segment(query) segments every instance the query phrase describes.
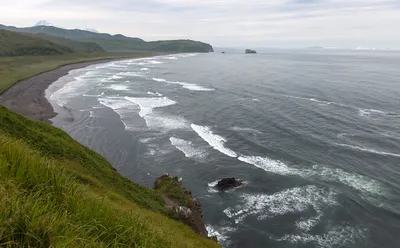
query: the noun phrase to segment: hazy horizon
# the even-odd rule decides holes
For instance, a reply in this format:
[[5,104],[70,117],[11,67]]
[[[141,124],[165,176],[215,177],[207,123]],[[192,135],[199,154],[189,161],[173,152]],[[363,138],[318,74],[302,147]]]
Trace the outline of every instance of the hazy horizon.
[[206,0],[199,2],[192,0],[166,0],[134,1],[120,0],[111,2],[102,0],[96,1],[82,1],[72,0],[67,3],[57,0],[41,0],[33,1],[25,0],[14,2],[0,0],[2,7],[0,11],[0,24],[23,27],[32,26],[40,20],[47,20],[55,26],[69,29],[87,27],[106,33],[119,34],[151,40],[172,39],[189,39],[200,40],[211,44],[216,47],[261,47],[294,48],[317,46],[343,48],[387,48],[396,49],[400,48],[400,35],[395,28],[395,23],[400,23],[400,2],[392,0],[354,0],[350,1],[338,0],[276,0],[267,2],[256,0],[243,1],[235,0]]

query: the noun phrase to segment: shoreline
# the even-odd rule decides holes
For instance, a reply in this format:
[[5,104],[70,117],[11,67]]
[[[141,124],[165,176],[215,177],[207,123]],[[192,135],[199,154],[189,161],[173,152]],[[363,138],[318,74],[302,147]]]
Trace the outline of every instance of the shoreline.
[[130,58],[121,59],[120,57],[115,59],[104,59],[86,62],[81,62],[63,65],[53,70],[42,72],[29,78],[21,80],[15,83],[3,92],[0,95],[0,104],[4,106],[10,110],[20,114],[34,121],[40,121],[48,124],[52,124],[51,119],[59,114],[55,112],[53,107],[46,97],[45,94],[46,89],[60,78],[67,75],[70,71],[87,67],[92,65],[114,61],[128,59]]

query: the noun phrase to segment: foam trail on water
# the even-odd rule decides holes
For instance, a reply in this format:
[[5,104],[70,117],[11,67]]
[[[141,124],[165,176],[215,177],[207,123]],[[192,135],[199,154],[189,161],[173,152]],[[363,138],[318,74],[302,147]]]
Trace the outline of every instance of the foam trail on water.
[[141,71],[149,71],[151,69],[147,68],[142,68]]
[[316,180],[323,181],[329,181],[340,182],[359,191],[382,195],[384,192],[381,184],[373,179],[357,174],[347,172],[341,169],[335,168],[330,168],[319,165],[314,165],[310,168],[293,168],[278,160],[274,160],[267,157],[249,156],[241,156],[237,158],[243,162],[253,165],[265,171],[270,172],[281,175],[295,175],[300,176],[304,178],[312,178]]
[[195,145],[190,141],[185,140],[173,137],[170,137],[170,141],[173,146],[174,146],[183,153],[184,153],[185,156],[189,158],[195,158],[200,159],[205,157],[206,155],[205,151],[202,150],[195,147]]
[[248,156],[242,156],[238,157],[238,159],[243,162],[253,165],[264,170],[268,172],[271,172],[282,175],[287,175],[294,174],[292,169],[291,169],[284,163],[280,161],[267,158],[268,157]]
[[149,98],[143,97],[133,98],[135,97],[124,97],[124,99],[125,99],[134,103],[135,103],[140,106],[140,110],[139,115],[142,117],[152,113],[154,108],[159,108],[168,106],[176,104],[176,102],[166,97]]
[[230,218],[234,219],[235,223],[240,223],[247,217],[255,215],[260,220],[280,215],[284,215],[288,213],[297,213],[307,211],[311,206],[320,215],[326,207],[338,205],[336,198],[337,194],[332,191],[317,187],[313,185],[308,186],[292,188],[271,195],[261,194],[244,194],[240,196],[245,203],[236,206],[227,208],[223,212]]
[[232,157],[237,157],[237,154],[233,151],[229,149],[224,146],[226,140],[222,137],[213,133],[209,127],[201,126],[193,124],[191,124],[191,128],[204,140],[211,146],[216,150],[217,150],[226,155]]
[[129,90],[129,87],[125,85],[111,85],[107,88],[109,88],[116,91],[125,91]]
[[321,213],[320,211],[317,215],[308,219],[304,219],[296,222],[296,224],[295,224],[298,229],[304,232],[308,232],[319,223],[323,215],[322,211]]
[[347,226],[335,226],[326,233],[321,235],[301,234],[288,234],[276,241],[286,241],[292,243],[311,243],[315,244],[319,248],[325,248],[348,247],[353,247],[356,241],[361,241],[365,239],[365,231],[364,229]]
[[120,72],[122,73],[117,73],[117,76],[134,77],[144,77],[144,75],[136,72]]
[[394,153],[385,152],[381,151],[377,151],[369,148],[367,148],[356,146],[345,144],[335,143],[335,145],[350,148],[356,150],[357,150],[361,151],[375,154],[380,155],[387,156],[400,157],[400,154]]
[[152,92],[148,91],[147,94],[149,95],[162,97],[163,95],[160,93],[156,92]]
[[242,127],[235,126],[231,128],[231,130],[239,132],[247,132],[255,134],[261,134],[263,133],[255,129],[243,127]]
[[186,120],[181,117],[168,115],[160,113],[153,113],[155,108],[160,108],[170,106],[176,104],[176,102],[166,97],[136,97],[138,98],[132,97],[125,97],[123,98],[133,103],[138,105],[140,109],[139,115],[146,120],[146,125],[151,129],[161,131],[165,131],[177,129],[187,129],[188,127]]
[[114,111],[120,116],[121,120],[124,125],[126,130],[134,130],[136,122],[133,121],[132,116],[132,112],[137,109],[137,105],[125,99],[121,98],[99,98],[98,100],[100,104],[110,108]]
[[194,84],[187,83],[183,82],[177,82],[169,81],[165,79],[159,78],[153,78],[153,81],[166,83],[168,84],[172,84],[179,85],[186,89],[194,91],[214,91],[214,89],[207,88]]

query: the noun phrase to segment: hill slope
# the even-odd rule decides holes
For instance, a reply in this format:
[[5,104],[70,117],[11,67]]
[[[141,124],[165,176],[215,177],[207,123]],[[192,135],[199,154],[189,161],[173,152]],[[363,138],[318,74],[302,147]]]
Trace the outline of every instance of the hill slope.
[[186,226],[165,216],[167,212],[161,192],[140,186],[119,175],[104,158],[75,141],[63,131],[45,124],[31,121],[0,106],[0,244],[10,247],[155,247],[220,247],[216,242],[198,236]]
[[49,55],[66,54],[71,53],[74,51],[69,47],[36,37],[31,36],[9,31],[4,30],[0,30],[0,56],[10,56],[33,55]]
[[95,42],[107,51],[147,51],[170,52],[213,52],[212,46],[208,44],[196,41],[188,40],[161,41],[147,42],[139,38],[133,38],[118,34],[119,35],[112,35],[104,33],[98,33],[82,30],[74,29],[72,30],[59,28],[52,26],[38,26],[22,28],[0,25],[0,29],[11,30],[9,31],[37,34],[44,34],[78,41]]

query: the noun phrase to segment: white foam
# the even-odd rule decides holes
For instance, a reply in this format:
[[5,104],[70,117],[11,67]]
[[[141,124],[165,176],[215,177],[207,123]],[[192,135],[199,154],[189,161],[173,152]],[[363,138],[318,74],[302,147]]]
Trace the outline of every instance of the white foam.
[[359,147],[361,146],[356,146],[352,145],[344,144],[335,143],[335,145],[341,146],[343,147],[347,147],[352,149],[361,151],[376,154],[386,156],[400,157],[400,154],[387,152],[379,151],[369,148]]
[[314,165],[310,168],[293,168],[278,160],[274,160],[267,157],[247,156],[240,156],[238,159],[243,162],[253,165],[266,171],[281,175],[295,175],[300,176],[304,178],[312,178],[316,180],[323,181],[329,181],[340,182],[348,186],[363,192],[371,193],[381,195],[385,193],[381,184],[373,179],[354,173],[350,173],[338,168],[335,169],[326,167],[319,165]]
[[148,91],[147,94],[149,95],[161,97],[164,96],[160,93],[156,92],[152,92]]
[[118,75],[114,75],[110,78],[113,79],[122,79],[123,77]]
[[132,113],[133,111],[138,109],[136,104],[133,103],[125,99],[121,98],[99,98],[98,100],[100,104],[101,104],[112,109],[119,115],[124,125],[126,130],[135,130],[136,126],[136,122],[133,119]]
[[234,219],[235,223],[239,223],[249,216],[257,216],[257,219],[261,220],[267,218],[271,218],[280,215],[284,215],[288,213],[297,213],[307,211],[311,207],[319,214],[323,212],[324,208],[338,204],[336,200],[336,193],[332,191],[317,187],[313,185],[308,186],[292,188],[271,195],[261,194],[244,194],[240,196],[245,203],[236,206],[227,208],[223,212],[230,218]]
[[286,164],[280,161],[267,158],[268,157],[248,156],[240,156],[238,159],[243,162],[253,165],[266,171],[282,175],[287,175],[294,174],[293,170],[289,168]]
[[125,91],[129,90],[129,87],[125,85],[111,85],[107,88],[109,88],[116,91]]
[[318,224],[319,224],[321,219],[323,215],[322,211],[321,213],[320,211],[317,215],[308,219],[303,219],[299,221],[295,222],[297,223],[295,224],[298,229],[304,232],[308,232],[314,227]]
[[216,150],[217,150],[226,155],[232,157],[237,157],[237,154],[233,151],[225,147],[224,145],[227,141],[222,137],[213,133],[209,127],[201,126],[193,124],[191,124],[191,128],[204,140],[211,146]]
[[340,182],[359,191],[371,193],[380,195],[384,193],[381,184],[373,179],[354,173],[350,173],[338,168],[334,169],[318,165],[314,165],[313,167],[309,169],[297,170],[293,171],[295,172],[303,177],[308,178],[314,178],[317,180],[327,181]]
[[351,247],[353,247],[357,240],[364,240],[365,230],[363,229],[347,226],[335,226],[326,233],[321,235],[301,234],[288,234],[276,241],[287,241],[291,243],[312,243],[316,244],[316,247],[321,248]]
[[140,97],[136,98],[132,97],[125,97],[123,98],[133,103],[138,105],[140,109],[139,114],[141,117],[145,119],[147,127],[160,131],[165,131],[177,129],[188,129],[188,124],[184,118],[160,113],[153,113],[154,109],[169,106],[176,104],[176,102],[166,97]]
[[144,75],[137,72],[120,72],[122,73],[117,73],[118,76],[133,77],[144,77]]
[[170,141],[173,146],[174,146],[183,153],[188,158],[194,158],[201,159],[205,157],[207,155],[206,152],[198,148],[190,141],[185,140],[173,137],[170,137]]
[[186,89],[194,91],[213,91],[214,89],[207,88],[194,84],[187,83],[183,82],[177,82],[169,81],[165,79],[159,78],[153,78],[153,81],[166,83],[168,84],[172,84],[179,85]]
[[154,108],[159,108],[168,106],[176,104],[176,102],[166,97],[149,98],[145,97],[140,97],[136,98],[132,97],[125,97],[125,99],[134,103],[135,103],[140,106],[140,110],[139,115],[142,117],[152,113]]
[[159,78],[153,78],[154,81],[159,82],[167,82],[167,80]]
[[231,130],[241,132],[247,132],[255,134],[261,134],[263,133],[255,129],[243,127],[242,127],[235,126],[231,128]]
[[209,237],[217,237],[218,243],[223,244],[221,245],[227,246],[229,243],[229,238],[228,233],[234,232],[235,230],[235,229],[228,227],[221,227],[219,228],[214,226],[208,225],[206,225],[206,229]]
[[155,60],[149,60],[148,63],[153,64],[163,64],[164,62],[159,61]]
[[211,193],[216,193],[219,191],[215,188],[219,181],[219,179],[213,182],[209,183],[208,184],[208,192]]
[[141,71],[149,71],[151,69],[147,68],[142,68]]

